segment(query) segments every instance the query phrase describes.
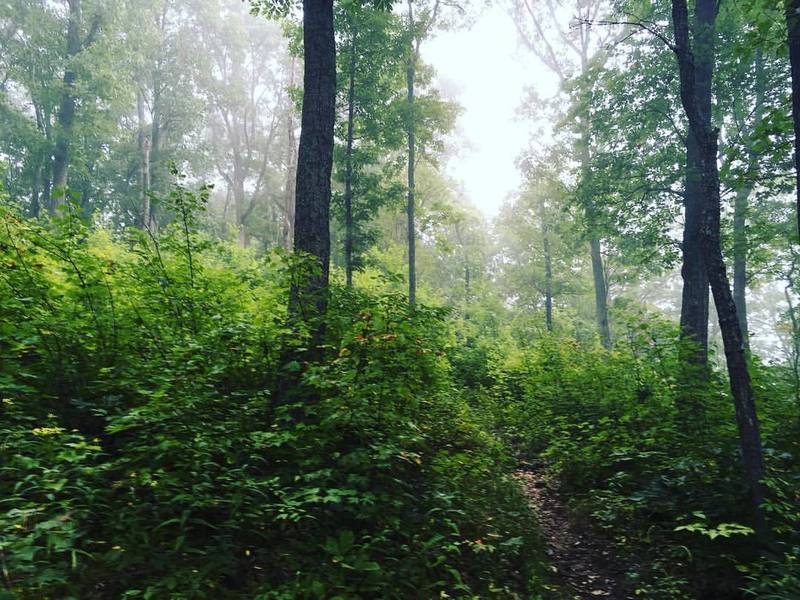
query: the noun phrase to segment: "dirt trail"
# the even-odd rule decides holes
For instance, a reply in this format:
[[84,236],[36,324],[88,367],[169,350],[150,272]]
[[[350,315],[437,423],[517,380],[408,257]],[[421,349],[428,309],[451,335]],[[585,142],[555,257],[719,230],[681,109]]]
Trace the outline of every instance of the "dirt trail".
[[633,597],[624,593],[621,584],[623,575],[607,543],[596,537],[586,527],[576,524],[555,491],[548,487],[547,480],[541,471],[530,465],[522,465],[522,469],[516,474],[537,515],[542,535],[547,545],[547,552],[556,576],[562,584],[565,595],[572,600],[597,599],[626,600]]

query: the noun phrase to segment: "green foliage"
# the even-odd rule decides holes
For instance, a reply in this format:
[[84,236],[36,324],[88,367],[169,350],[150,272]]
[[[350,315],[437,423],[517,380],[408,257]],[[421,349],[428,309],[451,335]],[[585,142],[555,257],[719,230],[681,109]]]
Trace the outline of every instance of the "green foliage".
[[[773,560],[756,562],[744,487],[731,403],[724,382],[716,373],[707,384],[686,391],[680,383],[681,355],[674,326],[645,315],[628,317],[626,337],[618,340],[613,352],[556,336],[540,338],[524,350],[514,348],[506,341],[490,354],[489,367],[493,379],[492,392],[497,399],[495,423],[525,455],[541,458],[561,483],[561,492],[570,499],[571,508],[605,533],[630,565],[629,588],[646,598],[722,597],[747,586],[755,590],[781,590],[782,595],[758,597],[792,597],[796,568],[797,503],[790,481],[796,482],[798,469],[795,457],[797,424],[791,390],[762,385],[776,376],[772,370],[755,365],[766,450],[771,469],[787,473],[783,484],[772,483],[775,493],[769,505],[781,551]],[[750,584],[735,573],[737,565],[760,583]]]
[[445,310],[420,307],[412,311],[400,297],[333,289],[324,358],[310,364],[297,353],[306,336],[284,325],[288,285],[297,266],[277,252],[258,260],[253,253],[211,240],[200,232],[197,215],[207,199],[180,186],[164,201],[178,217],[158,238],[137,231],[124,241],[77,218],[74,206],[53,222],[33,223],[4,208],[0,217],[0,293],[0,384],[3,400],[0,410],[0,535],[5,589],[20,598],[65,597],[166,598],[284,598],[531,597],[538,587],[539,552],[535,525],[512,475],[514,465],[498,441],[484,431],[453,381],[444,351],[449,335]]

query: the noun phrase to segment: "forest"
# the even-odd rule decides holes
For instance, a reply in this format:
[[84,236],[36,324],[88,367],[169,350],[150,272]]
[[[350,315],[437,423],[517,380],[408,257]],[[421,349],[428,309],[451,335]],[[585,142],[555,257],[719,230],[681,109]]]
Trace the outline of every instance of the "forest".
[[[800,600],[800,0],[124,0],[1,0],[0,5],[0,600],[106,600],[611,599]],[[433,48],[459,36],[487,56],[504,40],[513,44],[520,71],[497,59],[495,80],[524,87],[507,130],[466,127],[468,93],[441,68]],[[453,165],[483,146],[508,149],[470,174],[498,191],[492,199],[469,188]],[[472,81],[493,105],[509,100],[505,86]],[[504,33],[486,34],[489,12],[505,24]],[[519,178],[511,182],[495,165],[510,162]],[[525,132],[521,148],[512,147],[513,130]]]

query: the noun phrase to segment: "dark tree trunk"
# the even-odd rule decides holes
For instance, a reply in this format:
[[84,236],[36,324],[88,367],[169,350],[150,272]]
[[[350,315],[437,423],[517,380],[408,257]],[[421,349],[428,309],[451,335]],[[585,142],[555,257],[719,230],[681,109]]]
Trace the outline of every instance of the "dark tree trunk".
[[681,271],[683,282],[680,323],[681,339],[690,342],[691,346],[684,355],[684,359],[688,366],[686,376],[690,381],[696,378],[705,379],[708,359],[709,283],[701,245],[701,229],[704,200],[701,196],[699,158],[696,136],[690,127],[686,144],[686,164],[684,202],[684,227],[682,247],[683,261]]
[[333,0],[304,0],[304,93],[297,167],[294,248],[296,252],[310,255],[314,260],[314,271],[302,284],[294,285],[291,292],[290,313],[305,320],[324,316],[327,310],[330,251],[329,217],[331,196],[331,176],[333,157],[336,81],[336,61],[333,22]]
[[601,242],[594,232],[590,232],[590,250],[594,283],[596,314],[601,339],[603,346],[607,349],[611,349],[612,342],[608,312],[608,290],[606,282],[605,271],[601,249]]
[[749,488],[754,527],[760,539],[765,540],[768,534],[765,515],[762,505],[765,497],[763,453],[752,385],[749,373],[744,343],[721,249],[720,236],[720,221],[721,203],[718,164],[718,130],[711,126],[710,113],[703,110],[702,88],[697,86],[698,79],[695,70],[710,62],[713,76],[715,26],[717,11],[717,0],[697,0],[694,37],[697,52],[692,51],[689,40],[688,10],[686,0],[672,0],[672,16],[675,33],[674,49],[679,67],[681,101],[697,144],[702,200],[701,247],[717,311],[724,344],[731,390],[734,402],[742,454],[745,479]]
[[355,102],[356,50],[355,31],[353,37],[350,48],[349,73],[348,109],[345,186],[344,196],[345,212],[345,225],[346,231],[345,248],[346,283],[349,288],[353,286],[354,223],[353,218],[353,156],[354,134]]
[[796,197],[798,230],[800,234],[800,0],[786,0],[787,38],[791,68],[792,92],[792,110],[795,138],[794,142],[796,178]]
[[[407,233],[408,255],[408,277],[409,303],[413,306],[416,301],[416,265],[415,256],[416,246],[415,213],[415,172],[416,150],[415,121],[415,90],[416,62],[418,54],[418,48],[413,48],[410,53],[406,76],[407,82],[408,121],[407,126],[408,151],[407,162]],[[411,32],[414,27],[413,0],[408,0],[408,27]]]
[[74,69],[73,60],[81,50],[80,28],[81,20],[81,0],[68,0],[69,10],[67,41],[66,67],[63,79],[63,88],[58,117],[58,130],[53,162],[53,186],[56,191],[53,197],[53,210],[65,203],[70,155],[70,143],[75,117],[76,104],[74,94],[74,87],[76,79],[76,73]]
[[[689,367],[684,376],[689,388],[706,377],[708,356],[709,288],[708,276],[702,249],[702,237],[703,209],[707,200],[703,197],[702,176],[702,158],[697,133],[690,122],[686,143],[686,162],[684,199],[685,219],[682,248],[683,256],[682,274],[683,282],[680,327],[682,340],[688,340],[692,344],[684,358]],[[715,27],[717,10],[715,2],[700,0],[695,4],[695,41],[698,50],[694,72],[695,103],[704,123],[710,123],[711,112]]]

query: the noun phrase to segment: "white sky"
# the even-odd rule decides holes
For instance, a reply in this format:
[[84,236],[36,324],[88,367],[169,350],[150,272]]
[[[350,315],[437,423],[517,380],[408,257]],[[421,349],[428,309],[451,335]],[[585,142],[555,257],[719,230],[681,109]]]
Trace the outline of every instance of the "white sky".
[[447,169],[450,175],[462,182],[469,199],[488,217],[495,216],[508,194],[519,187],[521,177],[515,165],[516,159],[528,144],[534,128],[533,124],[518,117],[517,112],[527,87],[533,87],[543,97],[551,96],[557,88],[553,79],[530,52],[520,46],[514,24],[504,7],[493,4],[477,20],[473,27],[468,30],[439,33],[434,39],[425,42],[422,49],[423,59],[436,69],[439,88],[463,107],[459,128],[463,141],[458,155],[450,160]]

